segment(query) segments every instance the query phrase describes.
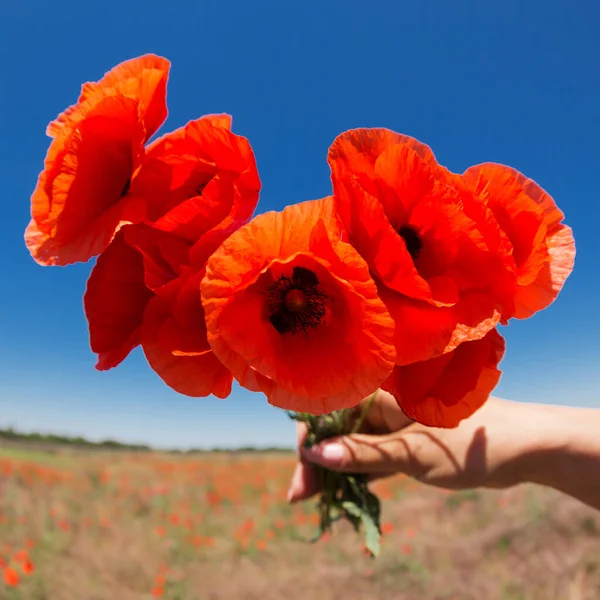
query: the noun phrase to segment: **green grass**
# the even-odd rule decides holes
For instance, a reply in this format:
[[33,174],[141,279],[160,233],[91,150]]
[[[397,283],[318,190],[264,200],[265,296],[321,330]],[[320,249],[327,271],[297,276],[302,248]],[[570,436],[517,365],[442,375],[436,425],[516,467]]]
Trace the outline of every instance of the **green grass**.
[[0,459],[10,459],[28,461],[34,462],[38,464],[55,467],[60,466],[67,466],[73,464],[75,458],[68,455],[50,452],[49,451],[12,447],[0,447]]

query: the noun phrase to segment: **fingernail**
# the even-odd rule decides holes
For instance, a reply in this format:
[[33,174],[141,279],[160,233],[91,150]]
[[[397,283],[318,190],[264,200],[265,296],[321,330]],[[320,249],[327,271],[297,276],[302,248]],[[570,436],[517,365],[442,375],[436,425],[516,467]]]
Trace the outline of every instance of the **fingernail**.
[[346,455],[346,447],[340,443],[335,442],[333,443],[322,443],[322,444],[303,449],[303,456],[309,461],[325,466],[336,466],[340,464]]

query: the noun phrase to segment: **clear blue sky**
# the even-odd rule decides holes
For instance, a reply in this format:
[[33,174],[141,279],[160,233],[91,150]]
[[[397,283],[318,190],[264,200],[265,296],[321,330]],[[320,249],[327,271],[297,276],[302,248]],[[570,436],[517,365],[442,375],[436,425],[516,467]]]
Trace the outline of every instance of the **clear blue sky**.
[[502,329],[509,343],[499,395],[520,401],[544,401],[600,406],[600,145],[600,38],[597,31],[600,9],[597,1],[546,0],[489,2],[312,0],[302,2],[207,0],[79,2],[30,0],[3,3],[0,13],[0,159],[2,216],[0,226],[0,425],[148,442],[164,446],[293,443],[293,428],[283,413],[268,406],[263,397],[236,389],[228,400],[186,398],[169,391],[146,365],[139,350],[117,369],[103,374],[94,370],[95,357],[89,350],[81,297],[91,264],[64,268],[41,268],[29,256],[21,239],[29,217],[29,200],[49,142],[44,133],[46,124],[77,97],[81,82],[97,79],[121,60],[151,51],[173,61],[168,96],[170,114],[163,133],[203,114],[223,111],[232,114],[235,131],[251,139],[263,183],[259,213],[330,193],[326,151],[331,142],[341,131],[358,126],[385,126],[414,136],[431,145],[441,163],[456,171],[482,161],[505,162],[532,177],[555,197],[574,229],[578,250],[575,270],[556,304],[532,319]]

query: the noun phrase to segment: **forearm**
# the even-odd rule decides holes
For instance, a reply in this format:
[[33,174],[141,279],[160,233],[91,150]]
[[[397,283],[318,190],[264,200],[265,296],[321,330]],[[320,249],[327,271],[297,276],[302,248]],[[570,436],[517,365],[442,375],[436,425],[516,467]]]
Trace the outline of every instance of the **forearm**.
[[522,472],[524,480],[554,488],[580,500],[585,503],[600,510],[600,410],[547,406],[539,406],[539,422],[529,424],[532,428],[532,440],[530,451],[523,457]]

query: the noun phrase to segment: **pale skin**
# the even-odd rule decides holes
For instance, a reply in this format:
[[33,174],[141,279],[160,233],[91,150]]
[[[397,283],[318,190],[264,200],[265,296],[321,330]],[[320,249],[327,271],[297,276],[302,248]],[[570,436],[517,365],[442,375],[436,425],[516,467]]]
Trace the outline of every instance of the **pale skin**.
[[483,488],[501,489],[528,482],[552,487],[600,510],[600,410],[513,402],[492,398],[472,416],[453,429],[430,428],[413,422],[404,415],[391,395],[380,391],[376,396],[359,433],[329,440],[309,449],[303,447],[306,430],[303,424],[298,425],[299,461],[289,489],[288,500],[293,503],[309,498],[318,492],[318,484],[311,463],[342,472],[363,473],[374,479],[403,473],[427,484],[448,489]]

